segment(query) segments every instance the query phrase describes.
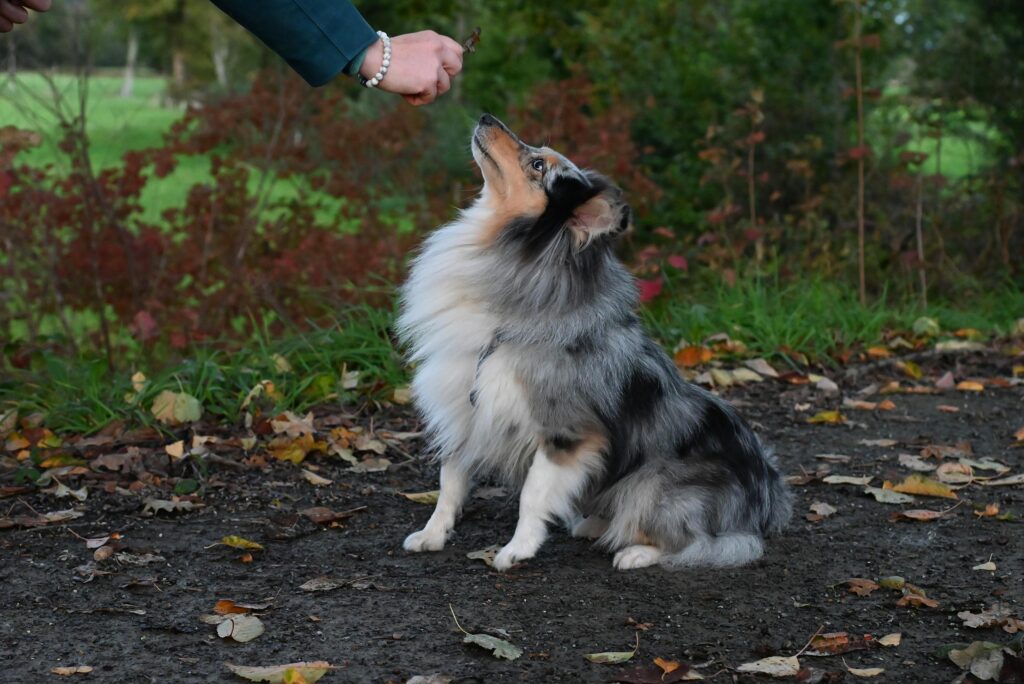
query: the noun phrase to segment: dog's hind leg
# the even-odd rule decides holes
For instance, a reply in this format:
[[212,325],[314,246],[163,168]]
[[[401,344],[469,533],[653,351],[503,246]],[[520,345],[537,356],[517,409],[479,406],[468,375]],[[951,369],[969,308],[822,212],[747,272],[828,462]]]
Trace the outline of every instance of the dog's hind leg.
[[572,536],[576,538],[597,539],[605,533],[609,526],[608,520],[596,515],[591,515],[577,521],[573,526],[571,530]]
[[457,517],[469,492],[471,479],[465,469],[454,463],[449,462],[442,465],[440,473],[440,490],[435,510],[423,529],[406,537],[403,546],[408,551],[417,552],[442,550],[448,535],[453,528]]
[[522,490],[518,523],[512,539],[499,551],[493,565],[500,570],[506,570],[516,563],[533,557],[547,538],[547,523],[555,518],[570,519],[575,500],[585,486],[595,468],[600,465],[596,454],[580,450],[570,455],[558,454],[557,460],[550,458],[543,447],[536,452]]

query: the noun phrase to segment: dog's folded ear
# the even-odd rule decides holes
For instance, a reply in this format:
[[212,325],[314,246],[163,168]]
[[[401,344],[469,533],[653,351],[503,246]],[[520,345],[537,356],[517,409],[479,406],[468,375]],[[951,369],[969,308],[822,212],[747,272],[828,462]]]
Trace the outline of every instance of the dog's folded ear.
[[568,225],[584,242],[588,242],[599,236],[616,237],[632,229],[632,211],[625,201],[621,190],[605,181],[607,187],[576,208],[568,221]]

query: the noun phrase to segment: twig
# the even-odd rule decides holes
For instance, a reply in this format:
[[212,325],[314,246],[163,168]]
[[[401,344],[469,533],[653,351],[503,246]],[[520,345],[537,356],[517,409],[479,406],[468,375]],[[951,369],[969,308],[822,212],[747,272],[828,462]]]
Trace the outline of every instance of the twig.
[[814,634],[810,638],[803,648],[799,651],[792,657],[798,657],[804,653],[810,646],[813,641],[821,632],[824,627],[824,623],[818,627],[818,628]]

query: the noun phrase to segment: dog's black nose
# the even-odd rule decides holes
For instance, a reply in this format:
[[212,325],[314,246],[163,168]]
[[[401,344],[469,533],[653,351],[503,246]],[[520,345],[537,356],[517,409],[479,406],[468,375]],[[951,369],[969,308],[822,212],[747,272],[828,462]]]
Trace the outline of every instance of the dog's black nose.
[[495,117],[488,113],[484,113],[481,117],[479,121],[479,126],[500,126],[501,122]]

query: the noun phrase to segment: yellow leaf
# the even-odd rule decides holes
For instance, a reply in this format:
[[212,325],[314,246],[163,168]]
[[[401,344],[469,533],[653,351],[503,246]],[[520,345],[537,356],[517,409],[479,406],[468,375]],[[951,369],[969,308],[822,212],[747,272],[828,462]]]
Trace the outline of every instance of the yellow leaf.
[[439,490],[433,490],[416,493],[402,493],[402,495],[411,501],[418,503],[432,505],[437,503],[439,495]]
[[843,424],[846,422],[846,418],[838,410],[829,410],[820,412],[810,418],[806,419],[808,423],[817,424]]
[[308,684],[308,680],[303,675],[301,671],[291,668],[284,672],[282,680],[284,684]]
[[263,546],[258,543],[246,539],[236,535],[230,535],[222,538],[221,543],[230,547],[240,549],[263,550]]
[[297,465],[301,463],[310,451],[316,448],[317,444],[312,434],[307,433],[293,439],[283,436],[275,437],[266,448],[277,460],[289,461]]
[[956,389],[962,391],[983,392],[985,388],[981,382],[965,380],[960,382],[956,385]]
[[915,380],[920,380],[923,376],[923,372],[919,365],[912,361],[905,361],[900,366],[902,371],[909,377]]
[[1024,377],[1024,364],[1018,365],[1012,365],[1012,376],[1015,378],[1020,377]]
[[184,440],[180,440],[171,444],[165,445],[165,452],[175,460],[180,459],[184,457]]
[[292,370],[292,366],[285,357],[278,353],[274,353],[271,357],[276,370],[281,373],[290,373]]
[[892,487],[892,490],[903,493],[925,496],[958,499],[957,494],[949,487],[942,483],[919,474],[911,474],[902,482]]
[[411,390],[407,385],[402,387],[398,387],[393,390],[392,397],[392,402],[399,405],[405,405],[411,402]]

